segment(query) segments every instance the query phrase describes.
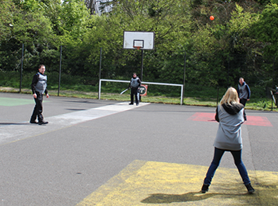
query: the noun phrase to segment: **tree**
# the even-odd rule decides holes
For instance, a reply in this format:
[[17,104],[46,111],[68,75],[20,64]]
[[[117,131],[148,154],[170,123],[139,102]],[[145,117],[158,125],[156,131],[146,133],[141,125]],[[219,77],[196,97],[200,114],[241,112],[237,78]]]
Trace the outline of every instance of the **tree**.
[[[160,1],[150,0],[137,1],[129,0],[123,0],[119,1],[115,1],[111,12],[104,14],[94,22],[93,28],[88,35],[90,36],[88,44],[95,48],[96,45],[103,48],[104,55],[110,58],[112,65],[117,65],[109,67],[111,68],[110,75],[127,75],[126,71],[129,70],[129,76],[132,70],[128,69],[128,67],[133,67],[133,71],[137,71],[140,66],[140,59],[137,51],[131,50],[127,51],[122,49],[123,41],[123,31],[138,31],[155,32],[155,51],[147,51],[144,55],[144,66],[145,68],[144,77],[149,79],[160,78],[166,78],[165,72],[161,72],[170,66],[164,60],[174,54],[184,50],[183,44],[184,45],[189,34],[190,28],[190,16],[188,12],[189,5],[189,1],[164,0]],[[180,60],[181,64],[183,64],[183,56]],[[171,69],[181,69],[172,67]],[[97,51],[99,54],[99,47]]]
[[278,30],[278,5],[271,3],[273,4],[268,4],[262,12],[260,16],[259,21],[255,23],[252,29],[252,33],[255,38],[259,41],[263,42],[264,44],[264,49],[265,55],[271,56],[273,55],[277,56],[278,54],[278,38],[277,34]]
[[275,3],[269,3],[265,8],[259,16],[259,21],[255,22],[250,30],[250,35],[257,41],[258,47],[256,48],[256,52],[257,56],[263,59],[260,61],[256,60],[256,64],[260,66],[261,70],[257,73],[260,75],[260,82],[264,83],[271,87],[277,84],[278,78],[278,72],[273,68],[277,67],[277,63],[278,47],[278,39],[277,35],[278,29],[277,30],[278,22],[278,5]]
[[13,22],[12,13],[14,12],[15,8],[15,6],[12,0],[0,0],[0,37],[0,41],[5,40],[12,37],[12,28],[14,23]]

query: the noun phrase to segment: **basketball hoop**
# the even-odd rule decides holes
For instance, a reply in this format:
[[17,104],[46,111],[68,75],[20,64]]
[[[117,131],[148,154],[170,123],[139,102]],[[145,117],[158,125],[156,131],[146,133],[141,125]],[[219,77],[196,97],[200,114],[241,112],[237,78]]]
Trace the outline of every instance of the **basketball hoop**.
[[139,50],[143,47],[140,46],[132,46],[136,49]]
[[134,39],[133,42],[133,48],[138,50],[143,49],[144,49],[144,40],[142,40]]

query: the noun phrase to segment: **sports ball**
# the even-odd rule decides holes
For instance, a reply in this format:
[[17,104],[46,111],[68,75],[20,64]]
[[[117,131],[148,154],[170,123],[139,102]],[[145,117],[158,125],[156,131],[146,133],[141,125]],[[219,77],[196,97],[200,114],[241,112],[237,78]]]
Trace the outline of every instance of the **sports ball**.
[[210,20],[213,21],[214,20],[214,16],[210,16]]

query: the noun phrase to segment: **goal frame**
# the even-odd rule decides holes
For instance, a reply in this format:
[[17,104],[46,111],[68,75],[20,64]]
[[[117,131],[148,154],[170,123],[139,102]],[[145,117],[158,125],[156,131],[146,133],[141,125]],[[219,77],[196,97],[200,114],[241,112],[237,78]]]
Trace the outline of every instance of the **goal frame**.
[[[144,84],[148,84],[146,85],[150,84],[157,85],[172,86],[176,86],[181,87],[180,106],[181,105],[183,104],[183,84],[179,84],[167,83],[151,82],[145,82],[143,81],[140,83]],[[121,80],[105,79],[100,79],[99,82],[99,89],[98,93],[99,101],[101,98],[101,82],[115,82],[126,83],[130,83],[130,81],[126,80]]]

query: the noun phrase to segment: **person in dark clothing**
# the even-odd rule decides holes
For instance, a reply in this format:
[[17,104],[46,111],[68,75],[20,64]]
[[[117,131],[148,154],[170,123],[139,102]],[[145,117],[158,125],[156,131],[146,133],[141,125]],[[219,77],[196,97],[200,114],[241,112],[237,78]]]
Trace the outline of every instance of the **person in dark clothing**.
[[245,107],[247,100],[248,102],[251,96],[251,91],[249,87],[245,81],[243,80],[245,79],[241,77],[239,80],[239,82],[237,90],[240,101],[240,103],[244,105]]
[[210,166],[207,172],[201,191],[202,193],[206,193],[208,190],[215,172],[219,165],[223,154],[227,151],[231,152],[234,159],[234,162],[240,174],[244,184],[246,186],[248,193],[254,193],[254,189],[251,184],[247,171],[243,162],[241,158],[242,152],[242,145],[241,126],[244,122],[243,112],[245,107],[241,104],[240,104],[237,92],[235,88],[230,87],[226,92],[216,110],[215,120],[219,122],[219,125],[214,143],[214,156]]
[[133,77],[131,79],[129,86],[130,89],[131,87],[131,100],[130,105],[133,105],[134,101],[134,97],[135,95],[136,106],[140,105],[139,104],[139,91],[138,89],[140,85],[141,87],[141,81],[135,72],[134,74],[133,72]]
[[[42,114],[43,108],[42,104],[43,100],[43,94],[45,93],[47,98],[49,98],[49,95],[47,89],[47,77],[48,76],[44,75],[45,70],[45,66],[44,65],[40,65],[38,71],[33,77],[31,87],[34,99],[36,104],[35,105],[32,116],[31,115],[30,123],[37,123],[41,125],[42,124],[46,124],[49,122],[45,122]],[[36,120],[38,117],[38,122],[36,122]]]
[[[244,82],[244,78],[240,77],[239,80],[239,82],[238,86],[237,91],[240,101],[241,105],[242,103],[244,107],[245,107],[247,100],[248,102],[251,96],[251,91],[249,87],[245,81]],[[247,121],[247,118],[245,110],[244,111],[244,120]]]

